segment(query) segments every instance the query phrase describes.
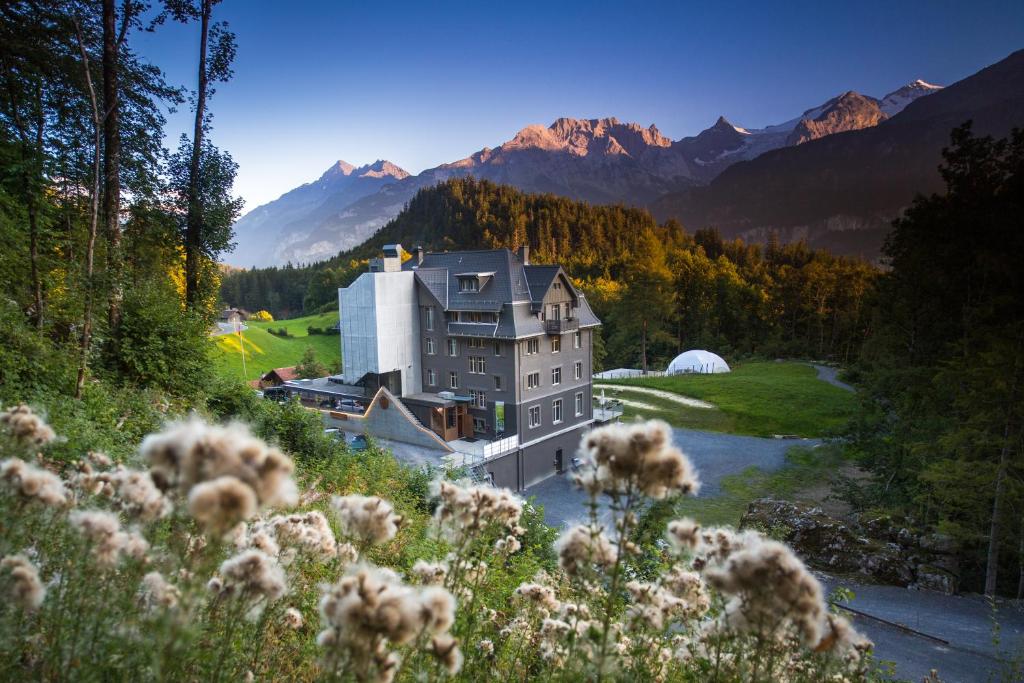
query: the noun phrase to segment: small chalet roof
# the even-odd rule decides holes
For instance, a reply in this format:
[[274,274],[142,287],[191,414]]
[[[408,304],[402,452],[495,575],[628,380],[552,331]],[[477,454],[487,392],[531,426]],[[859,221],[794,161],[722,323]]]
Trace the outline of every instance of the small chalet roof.
[[292,367],[288,367],[276,368],[264,374],[263,379],[268,379],[271,375],[275,375],[279,380],[283,382],[297,379],[298,375],[294,366]]

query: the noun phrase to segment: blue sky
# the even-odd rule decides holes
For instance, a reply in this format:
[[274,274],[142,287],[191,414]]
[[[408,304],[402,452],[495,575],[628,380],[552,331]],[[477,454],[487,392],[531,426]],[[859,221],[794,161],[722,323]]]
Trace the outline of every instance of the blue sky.
[[[237,34],[239,48],[233,81],[220,85],[212,102],[215,141],[240,163],[236,190],[250,209],[316,177],[338,158],[359,165],[384,157],[413,173],[505,141],[529,123],[547,124],[561,116],[592,118],[611,116],[657,127],[673,139],[697,133],[723,115],[740,126],[755,127],[781,122],[848,89],[879,97],[916,78],[946,86],[1024,47],[1024,2],[786,2],[774,7],[768,3],[652,2],[385,2],[313,0],[226,0],[214,10]],[[155,33],[132,36],[135,48],[163,69],[172,83],[193,86],[198,26],[167,25]],[[169,116],[168,145],[190,127],[188,111]]]

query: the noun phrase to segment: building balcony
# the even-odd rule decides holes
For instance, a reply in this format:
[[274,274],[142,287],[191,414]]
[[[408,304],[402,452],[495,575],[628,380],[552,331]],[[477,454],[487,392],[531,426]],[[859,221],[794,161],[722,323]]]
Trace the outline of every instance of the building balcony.
[[565,319],[550,319],[544,321],[545,332],[550,335],[558,335],[576,331],[579,327],[579,318],[567,318]]

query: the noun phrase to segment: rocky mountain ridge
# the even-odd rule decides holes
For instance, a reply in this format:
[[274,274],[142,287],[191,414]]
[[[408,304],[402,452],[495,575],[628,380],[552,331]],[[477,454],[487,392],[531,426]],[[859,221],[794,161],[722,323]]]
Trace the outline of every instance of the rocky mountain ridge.
[[611,118],[587,119],[561,117],[548,126],[529,124],[496,148],[486,147],[465,158],[440,165],[412,176],[387,160],[357,168],[340,160],[318,178],[247,214],[235,225],[238,248],[227,259],[234,265],[272,265],[319,260],[361,243],[400,211],[418,189],[455,177],[469,175],[511,185],[528,192],[548,192],[595,203],[622,203],[638,206],[654,205],[664,195],[711,182],[728,167],[771,151],[842,132],[870,127],[902,110],[908,103],[939,88],[916,81],[878,100],[849,91],[785,122],[760,129],[742,128],[720,117],[714,125],[696,135],[673,141],[657,128]]

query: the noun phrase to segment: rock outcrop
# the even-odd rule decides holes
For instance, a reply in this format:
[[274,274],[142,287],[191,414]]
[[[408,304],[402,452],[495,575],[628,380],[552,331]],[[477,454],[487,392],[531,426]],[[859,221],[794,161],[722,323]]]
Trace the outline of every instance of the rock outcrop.
[[836,574],[851,575],[881,583],[952,594],[957,591],[960,573],[955,544],[950,537],[935,533],[920,533],[909,521],[886,515],[860,515],[849,521],[837,519],[826,514],[818,507],[765,498],[753,501],[742,519],[741,527],[755,529],[789,544],[810,567]]

